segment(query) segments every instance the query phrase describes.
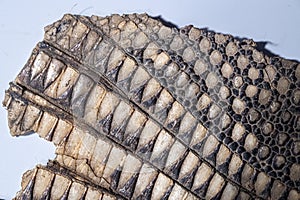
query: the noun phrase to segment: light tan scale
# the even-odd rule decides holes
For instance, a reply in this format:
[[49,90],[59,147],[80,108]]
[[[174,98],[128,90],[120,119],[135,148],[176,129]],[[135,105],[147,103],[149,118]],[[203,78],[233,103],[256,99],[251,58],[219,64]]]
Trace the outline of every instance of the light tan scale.
[[18,192],[16,198],[35,198],[33,199],[44,197],[42,198],[60,199],[64,198],[71,199],[81,199],[85,196],[85,199],[100,199],[105,196],[110,199],[116,199],[116,197],[112,196],[102,189],[97,188],[80,180],[75,177],[69,177],[63,174],[61,171],[53,169],[48,169],[41,166],[37,166],[36,168],[25,173],[22,179],[22,191]]

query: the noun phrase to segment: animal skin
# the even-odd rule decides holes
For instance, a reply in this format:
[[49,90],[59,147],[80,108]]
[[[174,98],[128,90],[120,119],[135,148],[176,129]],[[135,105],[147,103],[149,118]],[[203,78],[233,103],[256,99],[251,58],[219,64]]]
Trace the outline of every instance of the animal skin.
[[39,165],[23,174],[21,190],[16,194],[16,199],[225,199],[281,199],[300,200],[300,63],[276,56],[270,55],[251,40],[236,38],[232,36],[189,26],[180,29],[158,18],[151,17],[146,14],[114,15],[103,17],[94,16],[90,17],[66,14],[63,18],[45,28],[44,40],[36,45],[28,61],[6,92],[4,104],[8,112],[8,123],[12,136],[21,136],[36,133],[41,137],[54,143],[56,147],[56,158],[45,166]]

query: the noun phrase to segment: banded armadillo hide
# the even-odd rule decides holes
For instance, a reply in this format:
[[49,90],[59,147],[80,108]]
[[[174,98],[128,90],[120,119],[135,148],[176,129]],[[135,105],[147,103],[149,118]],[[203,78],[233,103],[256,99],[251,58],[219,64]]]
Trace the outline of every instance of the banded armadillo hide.
[[171,26],[156,18],[152,18],[145,14],[115,15],[103,18],[96,16],[91,17],[66,15],[60,20],[46,27],[44,40],[35,47],[28,61],[6,93],[4,104],[8,111],[8,122],[12,136],[20,136],[35,132],[41,137],[56,144],[56,158],[45,166],[39,166],[23,174],[22,189],[16,194],[16,199],[221,199],[281,199],[300,200],[300,63],[278,57],[266,55],[263,51],[258,49],[253,41],[236,39],[230,35],[220,34],[190,26],[179,29]]

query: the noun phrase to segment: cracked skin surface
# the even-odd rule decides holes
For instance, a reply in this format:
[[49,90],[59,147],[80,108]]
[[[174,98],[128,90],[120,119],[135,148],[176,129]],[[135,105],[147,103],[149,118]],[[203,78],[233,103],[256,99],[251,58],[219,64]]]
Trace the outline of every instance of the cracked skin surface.
[[104,17],[94,16],[90,17],[67,14],[60,20],[46,27],[44,40],[35,47],[28,61],[8,90],[3,103],[8,111],[8,123],[12,136],[20,136],[35,132],[41,137],[56,144],[56,158],[45,166],[39,166],[23,174],[22,189],[15,195],[17,199],[159,199],[299,199],[300,195],[300,88],[300,63],[279,57],[269,56],[257,48],[252,40],[239,40],[231,36],[189,26],[180,29],[173,27],[145,14],[115,15]]

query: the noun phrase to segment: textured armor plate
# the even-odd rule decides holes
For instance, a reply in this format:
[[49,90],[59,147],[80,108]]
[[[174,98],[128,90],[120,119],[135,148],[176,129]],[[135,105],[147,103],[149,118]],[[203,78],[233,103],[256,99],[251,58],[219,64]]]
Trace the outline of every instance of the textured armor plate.
[[146,14],[116,15],[102,18],[97,16],[87,17],[67,14],[60,20],[46,27],[44,40],[35,47],[28,61],[8,90],[3,103],[8,111],[8,122],[12,136],[26,135],[35,132],[41,137],[56,144],[56,158],[45,166],[38,166],[34,169],[25,173],[22,182],[22,189],[17,194],[16,199],[201,199],[282,199],[299,200],[300,193],[300,63],[269,55],[257,47],[256,43],[251,40],[241,40],[231,36],[189,26],[179,29],[159,19],[150,17]]

